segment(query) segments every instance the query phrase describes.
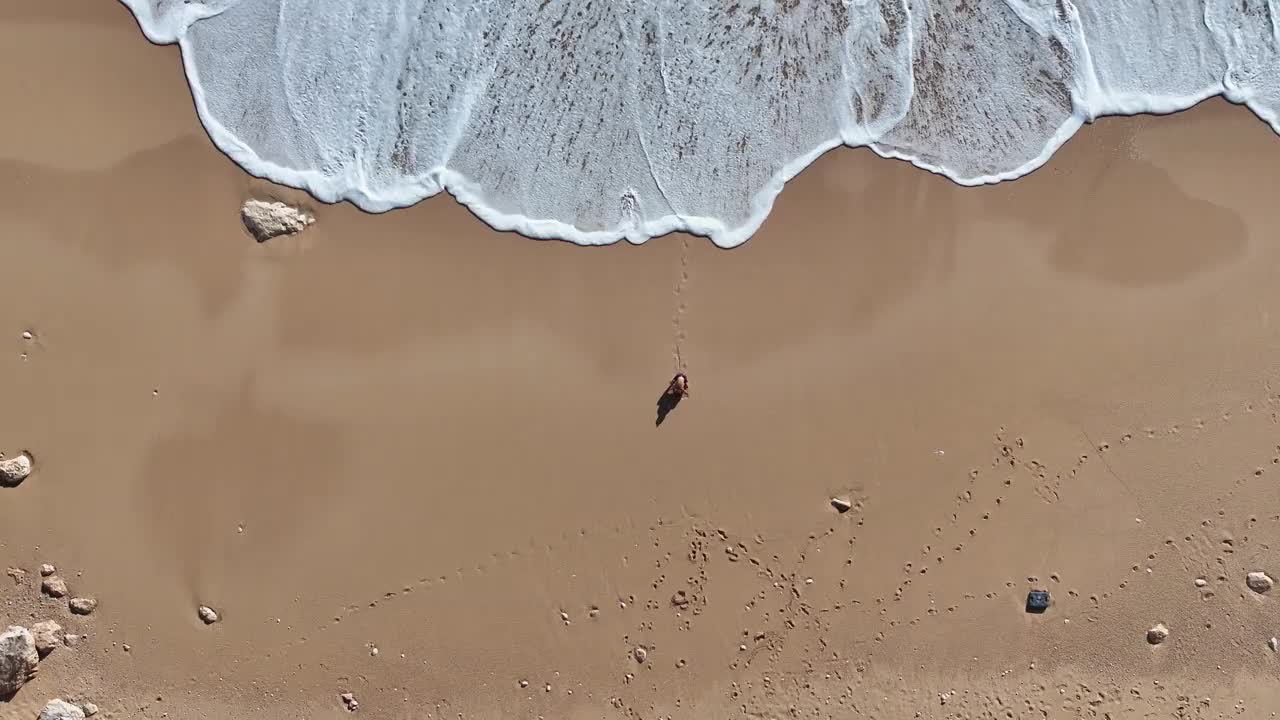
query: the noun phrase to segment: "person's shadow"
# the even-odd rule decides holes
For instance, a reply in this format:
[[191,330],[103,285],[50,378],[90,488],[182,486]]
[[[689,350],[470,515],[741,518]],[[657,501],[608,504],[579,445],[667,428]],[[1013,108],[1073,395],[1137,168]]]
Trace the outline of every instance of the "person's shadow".
[[660,426],[665,420],[668,414],[675,409],[682,399],[682,395],[668,391],[664,391],[660,396],[657,402],[657,415],[655,423],[655,427]]

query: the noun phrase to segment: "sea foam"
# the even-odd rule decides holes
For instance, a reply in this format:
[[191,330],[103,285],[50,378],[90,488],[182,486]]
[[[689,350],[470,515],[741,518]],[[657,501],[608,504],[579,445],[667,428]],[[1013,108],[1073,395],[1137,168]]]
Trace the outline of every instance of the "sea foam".
[[971,186],[1019,177],[1044,163],[1082,124],[1104,114],[1171,113],[1218,94],[1248,106],[1280,132],[1280,0],[1090,0],[1079,7],[1065,0],[315,0],[124,0],[152,42],[179,43],[199,116],[218,147],[249,172],[332,201],[348,200],[372,212],[410,205],[446,189],[494,228],[585,244],[639,241],[680,229],[704,235],[725,248],[741,244],[760,227],[785,182],[826,151],[839,145],[866,146]]

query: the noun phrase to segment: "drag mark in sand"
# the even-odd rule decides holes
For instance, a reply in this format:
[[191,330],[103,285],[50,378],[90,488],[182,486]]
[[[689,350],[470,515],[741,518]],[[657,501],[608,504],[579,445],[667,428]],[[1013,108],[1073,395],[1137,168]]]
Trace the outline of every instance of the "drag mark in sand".
[[[864,532],[880,532],[863,526],[865,499],[857,487],[847,490],[847,510],[829,508],[826,494],[814,497],[814,508],[824,516],[780,536],[765,537],[745,527],[740,532],[683,508],[679,518],[658,519],[647,525],[630,522],[566,530],[557,538],[532,539],[521,547],[433,578],[422,573],[367,602],[348,605],[311,628],[313,640],[362,615],[409,612],[438,590],[481,574],[511,570],[532,555],[562,565],[583,547],[616,541],[622,567],[653,567],[652,575],[635,577],[614,589],[566,598],[546,622],[594,628],[565,642],[612,642],[628,663],[622,685],[610,702],[635,714],[655,710],[636,693],[649,692],[690,665],[691,637],[704,638],[703,619],[710,612],[715,621],[742,631],[722,653],[735,677],[729,699],[736,705],[773,704],[769,691],[753,689],[755,673],[788,678],[782,668],[803,659],[808,669],[796,679],[831,678],[893,660],[920,635],[945,626],[936,620],[984,617],[1025,596],[1025,586],[1053,588],[1056,618],[1077,626],[1115,627],[1143,608],[1140,598],[1168,595],[1179,584],[1207,609],[1234,601],[1233,589],[1249,571],[1265,566],[1267,545],[1252,535],[1280,524],[1280,515],[1252,516],[1238,490],[1257,486],[1268,465],[1280,465],[1280,448],[1266,431],[1274,420],[1263,405],[1280,402],[1271,396],[1207,411],[1211,420],[1185,423],[1194,432],[1134,430],[1109,438],[1064,424],[1056,442],[1044,447],[1030,436],[999,427],[971,467],[952,476],[950,501],[940,506],[934,523],[921,518],[916,544],[882,575],[861,564],[855,550]],[[1217,512],[1187,518],[1142,518],[1158,536],[1158,548],[1144,533],[1130,551],[1144,559],[1107,568],[1104,576],[1070,578],[1046,556],[1007,556],[1017,568],[950,590],[947,582],[1004,551],[993,526],[1014,521],[1021,509],[1034,509],[1050,521],[1083,509],[1080,494],[1109,483],[1112,471],[1099,459],[1103,454],[1118,471],[1167,440],[1196,441],[1213,430],[1239,438],[1244,431],[1256,453],[1222,458],[1213,470],[1239,476],[1207,500]],[[1198,642],[1228,620],[1216,618],[1202,629],[1192,627],[1182,610],[1142,620],[1142,628],[1160,619],[1181,631],[1177,642]],[[865,640],[842,643],[840,627],[863,624]],[[544,687],[542,678],[512,679],[514,688]],[[275,657],[308,643],[306,635],[275,650]],[[686,255],[682,255],[678,293],[688,279]],[[675,332],[684,309],[679,303],[672,320]],[[533,623],[546,608],[529,606]],[[1151,491],[1134,479],[1133,490]]]
[[690,238],[686,236],[681,238],[678,279],[673,292],[675,300],[675,307],[672,317],[673,347],[672,354],[676,372],[681,372],[685,370],[682,354],[682,347],[687,335],[683,326],[684,317],[687,311],[687,303],[683,297],[690,278],[689,267],[690,263],[691,243]]
[[[420,573],[416,580],[406,580],[364,603],[352,603],[344,605],[325,621],[312,626],[311,631],[299,635],[273,652],[260,655],[256,659],[270,660],[276,655],[282,655],[337,627],[346,621],[375,610],[386,609],[392,601],[412,597],[417,589],[423,590],[416,595],[425,596],[433,589],[439,590],[457,581],[465,581],[468,575],[477,576],[492,571],[499,571],[509,564],[516,564],[540,554],[550,557],[568,552],[573,544],[585,544],[602,542],[609,536],[616,538],[623,537],[634,528],[617,525],[589,529],[566,530],[560,534],[560,542],[536,542],[531,539],[529,544],[506,551],[490,552],[488,560],[469,566],[458,567],[445,574]],[[589,604],[581,611],[594,619],[600,613],[599,604]],[[628,597],[625,602],[634,603],[635,597]],[[663,521],[659,520],[655,525],[664,526]],[[666,528],[676,527],[667,523]]]

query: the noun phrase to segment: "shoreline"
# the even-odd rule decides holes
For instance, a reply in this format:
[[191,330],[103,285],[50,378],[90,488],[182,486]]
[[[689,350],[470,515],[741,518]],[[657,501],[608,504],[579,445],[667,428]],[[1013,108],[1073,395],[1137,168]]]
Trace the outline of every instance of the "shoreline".
[[[731,227],[716,217],[683,214],[667,215],[645,222],[643,228],[617,226],[606,230],[585,230],[553,218],[538,218],[498,210],[482,201],[482,193],[468,177],[446,166],[438,166],[395,189],[391,194],[371,194],[362,187],[342,187],[343,180],[308,170],[291,169],[262,158],[210,113],[195,65],[187,61],[193,54],[186,31],[159,33],[147,25],[152,19],[134,18],[147,40],[157,46],[170,45],[179,48],[183,73],[200,122],[211,143],[244,171],[259,179],[302,191],[324,204],[350,203],[372,215],[409,208],[433,197],[447,194],[496,232],[515,232],[529,239],[565,241],[576,245],[640,244],[666,235],[686,233],[702,237],[727,250],[744,244],[759,231],[786,185],[830,150],[865,148],[881,158],[902,161],[964,187],[978,187],[1021,179],[1039,170],[1084,126],[1109,118],[1159,117],[1185,112],[1211,99],[1245,108],[1280,137],[1276,114],[1250,105],[1250,92],[1221,83],[1179,98],[1155,98],[1104,90],[1090,63],[1087,78],[1072,77],[1072,111],[1045,141],[1040,152],[1015,168],[966,178],[944,166],[931,164],[921,151],[905,152],[884,140],[856,139],[852,127],[840,127],[838,136],[823,141],[785,163],[750,197],[751,214],[744,223]],[[636,202],[634,188],[621,190],[620,202]],[[666,193],[654,174],[659,194],[666,203]]]
[[[31,451],[37,470],[18,488],[0,488],[1,563],[29,571],[23,583],[0,582],[0,626],[54,618],[86,641],[56,650],[4,710],[32,716],[49,698],[88,699],[118,717],[348,717],[339,694],[353,692],[362,717],[783,717],[978,717],[1035,711],[1062,718],[1166,712],[1211,697],[1210,712],[1276,710],[1271,597],[1246,589],[1247,571],[1280,571],[1275,425],[1279,246],[1267,240],[1280,215],[1268,194],[1280,157],[1272,132],[1221,101],[1168,117],[1100,120],[1022,180],[975,189],[855,150],[829,152],[796,178],[754,240],[728,253],[695,236],[587,250],[491,231],[449,197],[374,216],[349,204],[327,205],[243,174],[205,138],[169,49],[146,44],[125,8],[78,1],[25,24],[0,12],[15,100],[37,111],[0,118],[11,144],[0,150],[0,223],[13,273],[0,289],[0,387],[12,412],[0,416],[0,452]],[[237,214],[246,197],[273,197],[314,210],[317,223],[299,235],[254,242]],[[84,618],[39,593],[38,565],[48,562],[100,607]],[[655,429],[655,405],[679,352],[695,392]],[[1044,616],[1023,612],[1027,590],[1044,587],[1054,599]],[[1156,622],[1172,633],[1160,647],[1144,640]],[[215,607],[222,620],[203,625],[197,606]]]

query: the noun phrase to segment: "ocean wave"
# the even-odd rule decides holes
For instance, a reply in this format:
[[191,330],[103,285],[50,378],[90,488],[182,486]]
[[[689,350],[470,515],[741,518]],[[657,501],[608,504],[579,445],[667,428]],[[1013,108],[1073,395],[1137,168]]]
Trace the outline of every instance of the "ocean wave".
[[833,146],[864,146],[972,186],[1015,178],[1038,168],[1084,123],[1106,114],[1173,113],[1217,94],[1246,105],[1280,132],[1280,0],[1109,0],[1076,6],[1067,0],[614,0],[123,0],[153,43],[179,43],[198,114],[217,146],[251,174],[307,190],[324,202],[347,200],[372,213],[407,206],[446,190],[495,228],[583,244],[634,242],[680,230],[706,235],[723,248],[741,244],[759,228],[785,182]]

